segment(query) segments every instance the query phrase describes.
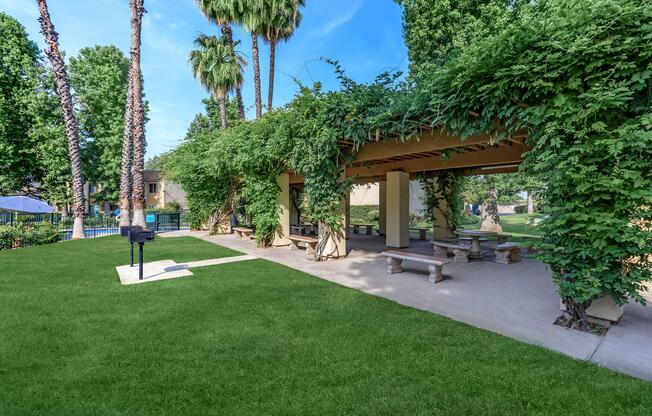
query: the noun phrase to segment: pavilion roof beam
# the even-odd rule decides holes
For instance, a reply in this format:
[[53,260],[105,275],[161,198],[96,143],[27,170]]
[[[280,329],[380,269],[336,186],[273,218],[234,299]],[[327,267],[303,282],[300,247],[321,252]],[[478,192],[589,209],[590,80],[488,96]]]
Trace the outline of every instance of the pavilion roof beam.
[[445,160],[439,156],[397,161],[350,167],[346,169],[346,177],[355,177],[381,176],[390,171],[397,170],[409,172],[424,172],[434,170],[465,168],[479,168],[487,166],[496,166],[513,164],[520,164],[523,159],[522,154],[527,151],[527,147],[521,144],[508,147],[500,147],[487,149],[482,151],[458,153],[454,153],[451,158]]

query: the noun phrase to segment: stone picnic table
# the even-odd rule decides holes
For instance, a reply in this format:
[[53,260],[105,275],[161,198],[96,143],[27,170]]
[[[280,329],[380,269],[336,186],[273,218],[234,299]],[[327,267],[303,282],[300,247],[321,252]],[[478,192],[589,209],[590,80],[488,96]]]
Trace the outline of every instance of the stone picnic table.
[[480,246],[480,239],[483,238],[497,236],[499,233],[489,231],[473,230],[459,230],[456,234],[463,236],[469,236],[472,240],[471,245],[471,249],[468,257],[475,258],[482,258],[483,256]]

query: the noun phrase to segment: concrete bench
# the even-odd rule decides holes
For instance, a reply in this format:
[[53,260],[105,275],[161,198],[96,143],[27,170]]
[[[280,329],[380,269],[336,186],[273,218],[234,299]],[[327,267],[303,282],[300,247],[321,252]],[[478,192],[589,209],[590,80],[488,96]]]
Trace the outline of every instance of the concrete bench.
[[496,240],[498,244],[505,244],[512,236],[513,235],[505,234],[500,234],[496,235]]
[[304,243],[305,245],[306,253],[309,259],[313,259],[316,251],[316,246],[319,241],[317,238],[305,236],[290,235],[286,238],[291,242],[290,246],[290,250],[295,250],[300,249],[299,243]]
[[435,283],[436,283],[444,279],[442,271],[443,269],[443,265],[451,262],[448,258],[423,255],[400,250],[392,250],[382,252],[381,255],[387,257],[387,271],[388,275],[404,272],[401,265],[403,261],[410,261],[425,264],[427,264],[429,269],[429,281]]
[[419,232],[419,240],[427,240],[427,234],[428,228],[424,228],[412,227],[410,230]]
[[499,244],[494,247],[495,255],[496,255],[495,262],[502,264],[508,264],[520,261],[520,254],[521,248],[517,245],[513,243],[505,243],[503,244]]
[[237,237],[239,237],[243,239],[253,239],[252,235],[254,231],[254,230],[249,228],[243,227],[234,227],[233,230]]
[[447,256],[448,250],[451,249],[454,255],[454,261],[457,263],[469,263],[469,255],[471,248],[471,246],[448,241],[436,240],[432,242],[434,251],[434,255],[438,257],[443,257]]
[[359,234],[360,230],[360,228],[364,228],[366,229],[366,233],[367,235],[371,235],[373,230],[373,225],[369,224],[352,224],[353,228],[353,231],[355,234]]

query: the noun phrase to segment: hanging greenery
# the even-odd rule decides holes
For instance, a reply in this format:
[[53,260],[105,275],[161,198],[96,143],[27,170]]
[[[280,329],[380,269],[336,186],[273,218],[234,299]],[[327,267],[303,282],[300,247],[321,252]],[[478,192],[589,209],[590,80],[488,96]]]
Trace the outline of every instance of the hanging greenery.
[[463,139],[475,134],[489,134],[494,143],[517,134],[528,133],[531,148],[525,164],[537,179],[547,184],[543,191],[550,215],[542,223],[541,259],[549,265],[566,306],[580,326],[587,326],[586,309],[594,299],[607,294],[620,304],[632,299],[644,304],[642,282],[651,280],[652,214],[652,10],[648,0],[545,0],[530,3],[518,2],[518,10],[499,33],[476,38],[439,67],[422,69],[416,85],[398,82],[398,74],[383,74],[372,84],[358,84],[347,78],[337,63],[333,63],[343,86],[336,92],[323,92],[318,84],[313,88],[302,87],[294,100],[285,107],[253,122],[247,122],[229,129],[189,138],[171,158],[175,176],[189,192],[191,207],[200,206],[200,217],[226,208],[229,191],[235,182],[251,212],[260,244],[269,244],[274,227],[273,213],[276,202],[272,183],[280,172],[291,171],[304,177],[303,213],[334,231],[342,222],[340,201],[351,185],[342,179],[345,166],[366,141],[392,137],[409,138],[424,126],[441,127]]
[[454,231],[456,231],[460,223],[463,204],[461,196],[461,191],[464,181],[463,170],[446,170],[437,173],[435,176],[422,175],[419,180],[423,190],[423,200],[426,212],[435,227],[439,219],[443,219],[446,224],[446,232],[452,236]]

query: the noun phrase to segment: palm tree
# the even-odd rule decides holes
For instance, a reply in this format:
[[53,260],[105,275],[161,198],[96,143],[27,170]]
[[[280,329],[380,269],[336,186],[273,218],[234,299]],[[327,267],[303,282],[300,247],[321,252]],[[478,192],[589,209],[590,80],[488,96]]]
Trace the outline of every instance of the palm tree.
[[146,227],[145,212],[145,202],[144,179],[143,173],[144,167],[145,146],[144,117],[142,91],[142,75],[140,63],[141,33],[143,15],[145,11],[144,6],[144,0],[130,0],[131,22],[131,68],[130,72],[132,87],[132,104],[133,108],[132,127],[133,152],[132,173],[132,189],[133,219],[132,224],[136,226]]
[[289,40],[300,23],[302,16],[299,8],[305,6],[305,0],[273,0],[275,1],[261,2],[260,14],[263,18],[259,29],[261,37],[270,45],[270,58],[268,90],[267,111],[271,111],[273,107],[273,98],[275,75],[275,61],[276,47],[279,42]]
[[229,93],[241,86],[243,81],[243,68],[246,64],[242,56],[233,49],[228,39],[223,36],[219,38],[214,36],[208,36],[204,34],[199,34],[194,42],[198,49],[191,51],[189,59],[194,77],[208,90],[212,93],[215,100],[219,102],[221,119],[221,125],[224,130],[227,126],[226,107],[226,99]]
[[[232,33],[231,24],[240,24],[243,16],[243,10],[247,9],[245,6],[247,0],[194,0],[199,7],[203,14],[211,21],[220,26],[221,32],[234,51],[235,45]],[[244,105],[240,86],[235,89],[239,113],[241,118],[245,119]]]
[[[252,53],[252,59],[254,78],[255,102],[256,118],[260,118],[262,114],[261,79],[260,74],[258,41],[259,29],[263,21],[261,14],[260,5],[264,1],[260,0],[195,0],[203,14],[210,20],[222,26],[224,35],[224,25],[237,24],[244,26],[251,33]],[[245,109],[240,102],[237,102],[243,114]],[[242,96],[238,94],[240,89],[236,88],[236,96]]]
[[84,230],[84,202],[82,168],[80,152],[78,124],[74,113],[73,102],[66,70],[58,45],[58,35],[51,20],[46,0],[36,0],[40,14],[39,21],[47,46],[46,53],[51,63],[56,88],[63,114],[68,145],[72,176],[72,184],[73,204],[72,208],[74,221],[72,235],[72,239],[81,239],[85,237]]
[[124,120],[124,124],[122,150],[122,165],[120,181],[120,226],[130,226],[130,208],[132,185],[131,181],[132,153],[133,107],[133,79],[130,68],[128,79],[128,84]]

